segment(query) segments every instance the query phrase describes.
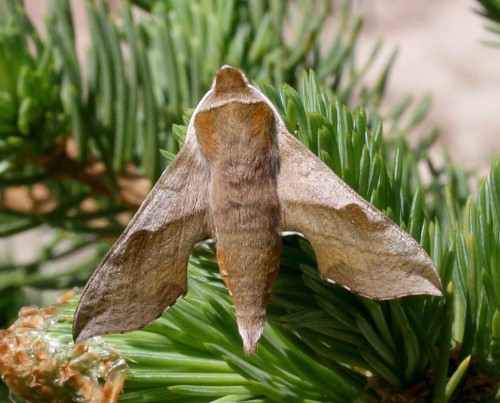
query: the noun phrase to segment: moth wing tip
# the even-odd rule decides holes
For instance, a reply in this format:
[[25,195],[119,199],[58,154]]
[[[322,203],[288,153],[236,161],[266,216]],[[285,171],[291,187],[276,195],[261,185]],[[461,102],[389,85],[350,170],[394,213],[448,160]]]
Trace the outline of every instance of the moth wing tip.
[[387,292],[380,288],[372,289],[366,289],[366,286],[362,289],[353,285],[346,285],[342,282],[337,282],[332,276],[326,275],[321,275],[322,280],[332,284],[336,284],[352,293],[377,301],[383,301],[395,299],[408,296],[412,296],[425,295],[443,297],[443,291],[441,279],[437,276],[436,278],[428,279],[423,283],[417,284],[405,289],[391,289]]
[[87,333],[89,332],[85,332],[85,329],[73,329],[73,335],[72,333],[74,343],[76,344],[77,343],[88,339],[93,336]]
[[443,287],[441,278],[436,268],[432,262],[427,266],[428,270],[424,272],[423,277],[427,280],[423,287],[422,294],[426,295],[437,296],[443,297]]
[[442,285],[440,281],[439,286],[432,283],[432,287],[428,287],[430,288],[425,292],[426,295],[437,296],[442,297],[443,295]]
[[432,283],[425,286],[419,287],[416,289],[412,289],[400,292],[393,295],[384,295],[376,297],[367,297],[378,301],[383,301],[395,299],[410,296],[431,296],[442,297],[443,295],[442,289],[436,285]]
[[100,330],[92,327],[94,326],[90,323],[81,323],[76,317],[73,324],[72,335],[74,343],[82,342],[93,337],[98,336],[106,332],[98,331]]

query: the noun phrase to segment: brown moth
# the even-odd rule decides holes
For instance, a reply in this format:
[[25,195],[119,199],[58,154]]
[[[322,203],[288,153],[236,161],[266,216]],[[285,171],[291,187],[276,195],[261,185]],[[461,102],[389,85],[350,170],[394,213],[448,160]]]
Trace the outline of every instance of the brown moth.
[[441,295],[441,282],[430,258],[415,240],[352,190],[323,163],[288,132],[282,119],[268,98],[251,85],[241,69],[225,66],[217,72],[210,89],[197,106],[189,124],[185,144],[169,167],[165,171],[134,217],[86,285],[75,315],[73,337],[77,341],[101,334],[125,332],[145,327],[187,293],[187,262],[195,243],[212,238],[215,242],[220,272],[234,302],[238,327],[247,355],[254,352],[264,327],[267,306],[273,285],[278,274],[282,231],[300,232],[313,245],[322,279],[340,284],[355,293],[379,300],[419,294]]

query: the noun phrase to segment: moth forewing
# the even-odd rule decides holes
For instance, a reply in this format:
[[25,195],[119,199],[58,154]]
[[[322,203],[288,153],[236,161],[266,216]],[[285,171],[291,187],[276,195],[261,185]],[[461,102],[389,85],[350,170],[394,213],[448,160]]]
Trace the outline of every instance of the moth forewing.
[[383,300],[405,296],[422,294],[441,295],[441,280],[430,258],[420,245],[408,234],[350,188],[312,153],[301,144],[284,128],[279,135],[280,156],[282,165],[278,179],[278,192],[284,211],[284,230],[301,232],[311,243],[316,255],[321,276],[325,279],[339,284],[358,294],[374,299]]
[[125,230],[110,250],[86,285],[75,313],[73,328],[73,337],[77,341],[101,334],[126,332],[143,327],[158,317],[168,307],[187,291],[187,262],[194,244],[208,237],[205,224],[208,211],[208,192],[209,172],[199,163],[198,148],[194,140],[187,140],[184,147],[163,174]]

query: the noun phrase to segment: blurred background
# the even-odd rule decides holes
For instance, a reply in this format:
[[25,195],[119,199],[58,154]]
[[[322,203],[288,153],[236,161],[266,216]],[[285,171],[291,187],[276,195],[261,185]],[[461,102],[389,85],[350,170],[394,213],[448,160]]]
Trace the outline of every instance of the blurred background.
[[[399,52],[391,74],[383,103],[389,108],[404,96],[410,94],[419,99],[430,94],[433,100],[432,109],[420,132],[427,132],[431,127],[438,126],[442,129],[439,142],[450,154],[452,158],[468,168],[476,170],[482,176],[487,174],[492,160],[500,154],[500,52],[495,48],[484,43],[490,38],[484,27],[487,21],[474,11],[480,8],[475,0],[421,0],[417,2],[386,0],[353,0],[355,13],[359,13],[365,21],[358,44],[360,60],[366,58],[376,42],[382,38],[385,44],[384,51],[387,55],[398,47]],[[91,43],[83,0],[71,0],[74,13],[79,56],[82,61]],[[41,33],[45,28],[43,22],[48,0],[25,0],[28,11]],[[118,15],[123,1],[119,0],[107,0],[110,9]],[[331,22],[332,35],[336,25]]]
[[483,175],[487,175],[492,159],[500,154],[500,53],[497,48],[484,44],[494,36],[485,31],[486,20],[473,10],[479,10],[477,2],[470,0],[424,0],[417,2],[383,0],[359,1],[355,3],[365,20],[361,44],[366,51],[377,38],[383,38],[387,46],[397,46],[400,50],[389,84],[385,102],[390,103],[407,93],[420,97],[430,93],[433,100],[432,110],[425,124],[429,126],[438,125],[441,129],[440,142],[456,161],[469,168],[476,169]]

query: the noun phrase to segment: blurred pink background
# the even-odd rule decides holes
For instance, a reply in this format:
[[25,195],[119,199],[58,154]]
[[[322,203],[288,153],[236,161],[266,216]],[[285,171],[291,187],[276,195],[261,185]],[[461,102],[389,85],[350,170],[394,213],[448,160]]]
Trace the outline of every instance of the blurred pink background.
[[432,96],[433,108],[422,130],[427,131],[437,124],[441,129],[440,143],[450,154],[455,162],[468,168],[474,168],[481,176],[488,175],[492,160],[500,156],[500,47],[494,47],[483,44],[485,40],[495,40],[500,44],[500,36],[489,33],[484,26],[490,22],[473,11],[479,9],[478,2],[473,0],[424,0],[414,1],[392,0],[356,0],[356,8],[365,18],[362,46],[365,53],[377,39],[382,38],[387,52],[398,46],[400,52],[389,81],[389,85],[385,104],[392,105],[406,93],[414,94],[419,99],[429,92]]

